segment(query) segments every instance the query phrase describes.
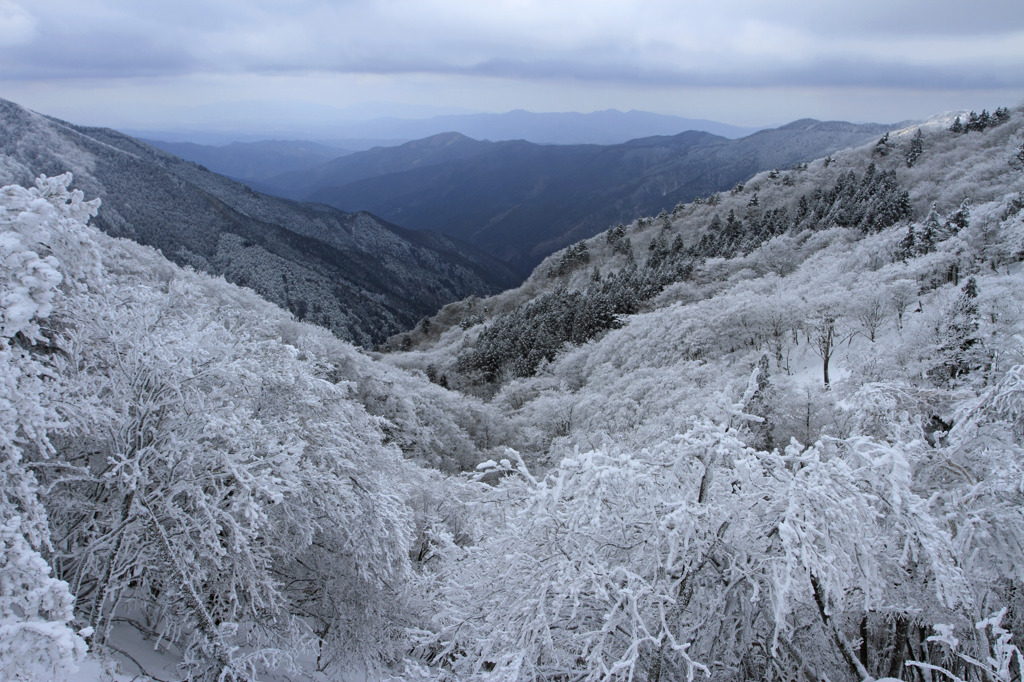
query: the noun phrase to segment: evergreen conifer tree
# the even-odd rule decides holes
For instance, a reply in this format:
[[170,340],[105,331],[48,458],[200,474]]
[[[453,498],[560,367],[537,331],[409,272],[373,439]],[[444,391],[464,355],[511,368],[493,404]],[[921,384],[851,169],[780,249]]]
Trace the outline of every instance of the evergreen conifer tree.
[[908,168],[912,167],[923,152],[923,136],[920,128],[918,128],[914,136],[911,140],[906,156],[906,163]]

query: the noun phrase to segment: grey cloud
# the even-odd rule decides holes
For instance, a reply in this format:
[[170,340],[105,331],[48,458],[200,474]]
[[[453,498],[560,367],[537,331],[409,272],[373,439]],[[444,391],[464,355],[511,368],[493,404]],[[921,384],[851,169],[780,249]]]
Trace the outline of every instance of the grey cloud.
[[[309,0],[293,3],[183,0],[173,3],[86,3],[38,2],[30,6],[36,22],[36,39],[27,44],[0,46],[0,71],[6,79],[87,78],[141,78],[202,73],[251,73],[274,74],[321,72],[380,74],[430,73],[536,80],[574,79],[579,81],[662,86],[856,86],[981,89],[1024,85],[1024,47],[1007,63],[962,64],[942,55],[879,58],[869,54],[830,54],[819,36],[835,34],[850,42],[866,36],[875,41],[854,49],[869,50],[872,44],[900,45],[903,40],[925,37],[941,42],[944,36],[1001,35],[1024,28],[1020,0],[983,2],[970,12],[953,0],[903,3],[877,0],[841,4],[790,0],[769,3],[740,0],[692,4],[693,23],[722,29],[720,45],[711,39],[712,48],[674,44],[660,34],[656,50],[642,26],[601,25],[584,34],[567,25],[558,40],[508,33],[499,17],[461,21],[457,6],[451,5],[434,25],[390,21],[402,15],[377,2],[326,3]],[[800,61],[791,54],[732,54],[730,29],[738,29],[744,21],[761,21],[767,26],[781,26],[813,39]],[[650,32],[657,34],[659,17],[678,21],[691,4],[653,3]]]
[[754,64],[728,70],[679,70],[645,69],[619,64],[583,64],[560,61],[527,61],[503,59],[490,61],[464,69],[450,69],[450,73],[522,79],[564,79],[652,86],[743,87],[859,87],[979,90],[1024,87],[1024,62],[1005,65],[984,73],[968,68],[946,68],[908,65],[897,63],[830,60],[800,67],[765,68]]
[[737,4],[738,17],[745,12],[763,19],[806,28],[811,31],[848,36],[873,35],[918,37],[928,35],[937,37],[999,35],[1024,30],[1024,13],[1019,0],[979,0],[971,5],[960,0],[931,0],[927,2],[910,2],[887,0],[862,0],[842,3],[822,1],[784,0],[768,3],[752,3],[747,0],[741,0]]
[[36,23],[34,18],[19,5],[9,0],[0,0],[0,46],[13,46],[28,43],[34,38],[36,30]]
[[0,48],[0,71],[8,80],[87,78],[129,78],[180,75],[192,72],[200,65],[187,51],[171,46],[155,45],[140,38],[118,34],[96,33],[86,42],[67,41],[57,44],[44,44],[37,42],[20,49],[14,55],[12,50]]

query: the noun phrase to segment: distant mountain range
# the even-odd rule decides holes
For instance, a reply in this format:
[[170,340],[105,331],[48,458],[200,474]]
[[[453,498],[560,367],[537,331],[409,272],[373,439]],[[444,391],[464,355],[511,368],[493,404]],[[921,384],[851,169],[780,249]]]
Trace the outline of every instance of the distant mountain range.
[[519,110],[500,114],[470,114],[444,115],[418,119],[385,117],[356,122],[338,122],[327,130],[323,126],[304,129],[306,135],[317,130],[331,142],[327,143],[304,140],[262,140],[236,139],[227,144],[197,143],[202,140],[208,142],[224,137],[210,132],[191,134],[192,140],[184,142],[182,133],[164,132],[138,132],[133,135],[160,149],[205,166],[213,171],[256,186],[278,175],[304,170],[356,151],[364,151],[377,147],[395,147],[407,142],[453,131],[480,140],[524,140],[540,144],[613,144],[654,135],[677,134],[688,129],[711,132],[730,139],[753,133],[755,128],[744,128],[701,119],[692,119],[635,111],[604,111],[587,114],[575,113],[533,113]]
[[252,118],[252,111],[273,111],[274,107],[268,104],[247,106],[243,114],[222,111],[219,115],[232,120],[231,124],[210,122],[202,129],[173,131],[133,130],[125,131],[136,137],[173,142],[185,141],[222,146],[231,142],[273,139],[293,139],[316,140],[329,145],[356,150],[365,150],[377,145],[391,146],[445,132],[456,131],[473,138],[496,141],[521,139],[540,144],[615,144],[642,137],[657,135],[671,135],[690,130],[704,131],[730,138],[741,137],[757,131],[757,127],[741,127],[703,119],[694,119],[648,112],[607,110],[589,113],[538,113],[519,110],[502,113],[448,114],[425,117],[375,116],[353,120],[350,112],[327,108],[293,109],[278,113],[280,119],[260,136],[253,133],[260,127]]
[[11,102],[0,100],[0,184],[31,183],[38,174],[56,175],[70,170],[75,175],[74,186],[103,201],[95,224],[113,236],[128,237],[157,248],[175,262],[224,276],[230,281],[250,287],[269,300],[287,308],[301,318],[327,327],[343,338],[369,345],[412,325],[447,302],[475,294],[493,293],[516,283],[517,278],[508,267],[477,249],[439,233],[406,230],[364,212],[348,213],[323,205],[310,205],[259,194],[248,187],[110,129],[80,127],[27,110]]
[[438,230],[476,244],[526,274],[547,255],[571,243],[594,235],[613,225],[674,208],[675,204],[729,188],[763,170],[784,169],[878,137],[893,126],[803,120],[736,139],[695,131],[637,139],[617,145],[541,145],[520,140],[496,142],[479,141],[458,133],[446,133],[394,147],[377,148],[344,156],[315,167],[284,174],[254,184],[263,191],[300,200],[322,202],[343,210],[365,210],[411,228]]
[[615,144],[642,137],[657,135],[672,135],[691,130],[709,132],[729,138],[743,137],[758,129],[741,127],[704,119],[694,119],[634,110],[626,112],[608,110],[589,113],[538,113],[520,110],[500,113],[444,115],[421,119],[383,118],[338,126],[339,138],[389,138],[409,140],[422,138],[445,132],[456,131],[476,139],[497,141],[508,140],[524,140],[540,144]]

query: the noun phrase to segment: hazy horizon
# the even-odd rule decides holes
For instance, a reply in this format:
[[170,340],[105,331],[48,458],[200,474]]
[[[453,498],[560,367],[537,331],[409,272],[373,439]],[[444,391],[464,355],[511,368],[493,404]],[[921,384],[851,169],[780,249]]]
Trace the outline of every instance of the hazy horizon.
[[803,118],[882,122],[925,118],[948,111],[1012,106],[1024,99],[1024,15],[1017,0],[992,0],[970,11],[954,1],[889,3],[878,0],[840,4],[795,0],[773,3],[739,0],[676,3],[665,0],[622,0],[595,5],[581,1],[499,0],[483,5],[457,0],[368,0],[357,3],[183,0],[171,4],[0,0],[0,96],[32,109],[81,124],[136,129],[235,127],[240,130],[273,130],[283,117],[296,122],[338,113],[363,116],[525,110],[537,112],[647,111],[753,128]]
[[[591,118],[607,113],[622,114],[622,119],[631,114],[638,114],[642,118],[664,117],[666,124],[676,120],[689,125],[656,127],[634,126],[639,132],[633,136],[612,135],[615,140],[587,139],[591,143],[606,144],[622,142],[637,136],[674,134],[692,129],[706,130],[730,138],[742,137],[761,129],[776,127],[790,121],[772,122],[757,126],[735,126],[726,122],[675,116],[635,110],[626,112],[610,109],[588,112],[534,112],[518,109],[501,112],[476,112],[465,110],[457,112],[430,111],[425,108],[412,108],[404,117],[400,105],[381,106],[375,103],[373,109],[382,112],[375,117],[368,113],[360,118],[343,109],[338,109],[336,118],[323,109],[316,118],[307,112],[290,119],[282,116],[273,124],[229,120],[226,110],[221,121],[211,121],[206,124],[172,125],[150,129],[125,126],[120,131],[134,136],[171,142],[188,142],[221,146],[235,142],[302,140],[344,146],[345,142],[367,141],[373,144],[388,145],[448,132],[459,132],[475,139],[490,139],[481,129],[505,128],[517,130],[513,136],[489,135],[494,139],[520,138],[543,143],[576,143],[544,138],[540,131],[564,129],[566,124],[549,117],[580,115]],[[629,130],[630,126],[623,120],[620,130]],[[571,134],[588,137],[576,129]],[[370,108],[358,108],[357,111],[370,112]]]

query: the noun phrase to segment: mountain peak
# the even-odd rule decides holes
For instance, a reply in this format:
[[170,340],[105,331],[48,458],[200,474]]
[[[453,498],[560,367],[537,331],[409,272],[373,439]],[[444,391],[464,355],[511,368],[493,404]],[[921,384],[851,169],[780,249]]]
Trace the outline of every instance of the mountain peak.
[[775,129],[781,131],[807,131],[811,130],[835,132],[882,131],[894,128],[895,124],[861,123],[854,123],[843,121],[823,121],[811,118],[803,118],[781,126]]
[[478,143],[480,141],[456,131],[448,131],[429,136],[418,140],[414,140],[400,145],[409,148],[444,147],[462,143]]

